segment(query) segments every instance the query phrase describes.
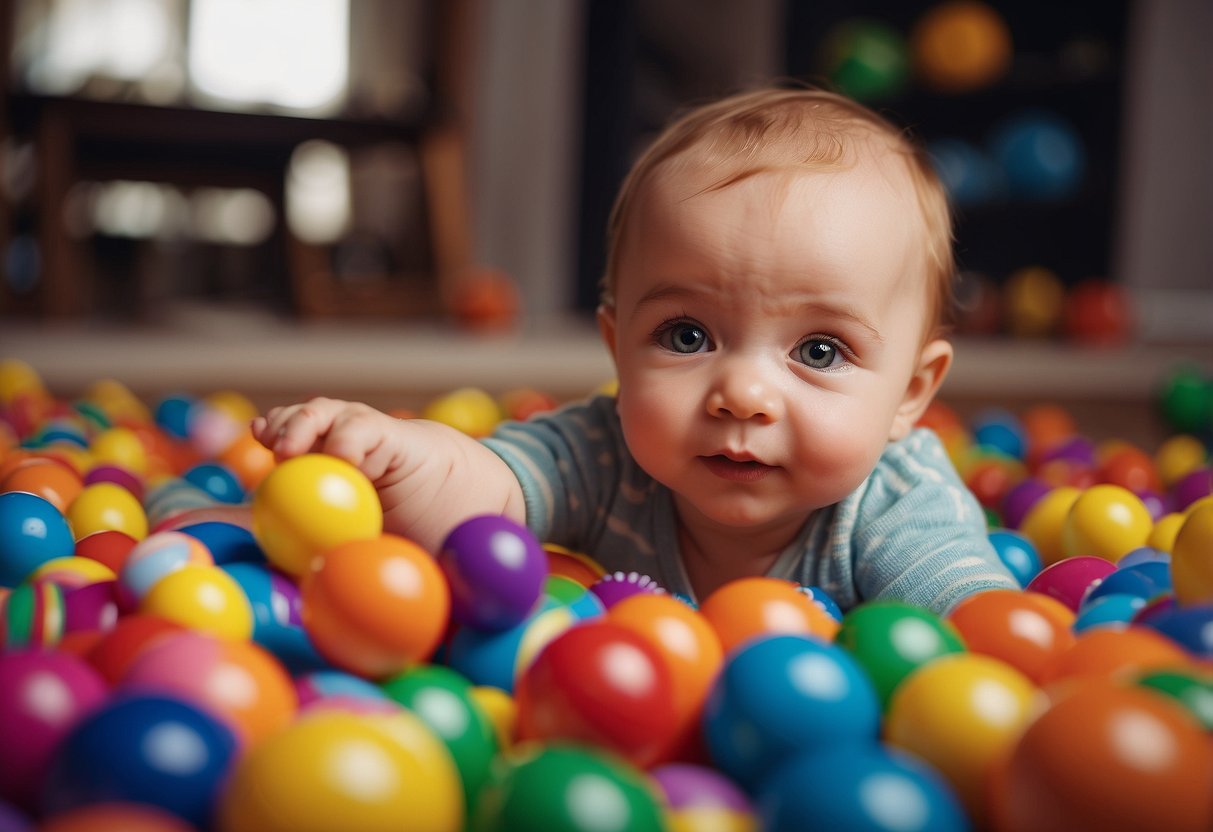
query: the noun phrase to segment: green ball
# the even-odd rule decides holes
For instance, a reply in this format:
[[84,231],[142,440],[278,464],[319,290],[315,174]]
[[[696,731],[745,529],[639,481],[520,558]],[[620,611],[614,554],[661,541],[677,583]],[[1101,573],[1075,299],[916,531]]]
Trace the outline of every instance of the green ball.
[[828,33],[822,45],[822,57],[826,72],[839,92],[861,101],[869,101],[893,96],[904,87],[909,73],[909,58],[905,38],[898,32],[882,22],[858,18],[842,21]]
[[500,757],[492,781],[484,788],[471,829],[477,832],[513,832],[517,830],[541,830],[553,832],[655,832],[666,828],[657,792],[645,774],[619,758],[585,748],[559,744],[541,745],[535,744],[515,758]]
[[1213,731],[1213,677],[1180,670],[1165,670],[1148,673],[1137,680],[1138,685],[1154,689],[1175,699],[1197,719],[1206,731]]
[[1174,430],[1181,433],[1199,434],[1213,428],[1213,380],[1208,379],[1195,367],[1182,367],[1175,371],[1165,385],[1162,393],[1161,406],[1164,417]]
[[850,653],[870,676],[884,709],[886,709],[896,688],[912,672],[929,661],[947,654],[965,652],[967,648],[959,634],[952,625],[930,611],[904,602],[887,601],[863,603],[845,614],[834,642]]
[[492,763],[498,751],[497,735],[489,718],[472,698],[471,683],[456,671],[437,665],[417,665],[383,682],[381,686],[388,696],[414,713],[442,740],[450,752],[464,788],[465,808],[470,817],[483,786],[489,779]]

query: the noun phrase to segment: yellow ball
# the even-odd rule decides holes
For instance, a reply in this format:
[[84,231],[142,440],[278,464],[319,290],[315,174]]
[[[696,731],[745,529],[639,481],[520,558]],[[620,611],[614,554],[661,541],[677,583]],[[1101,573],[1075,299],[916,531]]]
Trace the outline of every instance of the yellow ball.
[[101,379],[90,385],[86,390],[83,398],[98,405],[112,420],[128,419],[139,422],[148,422],[152,420],[151,412],[145,404],[123,383],[114,379]]
[[243,425],[248,423],[260,413],[249,398],[239,392],[228,390],[223,390],[208,395],[203,400],[207,405],[228,415],[235,421]]
[[252,504],[252,532],[270,561],[280,569],[294,576],[301,576],[309,571],[314,561],[328,550],[346,542],[375,538],[382,533],[383,516],[381,505],[374,487],[364,474],[351,464],[338,458],[322,454],[307,454],[287,460],[274,468],[264,479],[254,493]]
[[1043,703],[1039,690],[1025,675],[1008,664],[988,656],[972,653],[957,653],[933,660],[911,673],[895,690],[886,715],[885,735],[888,742],[925,759],[945,776],[974,817],[980,817],[985,801],[984,788],[993,766],[1013,747],[1030,720],[1036,716]]
[[109,566],[91,558],[75,556],[64,556],[49,560],[43,563],[31,573],[28,579],[34,581],[48,580],[66,588],[73,588],[90,584],[116,580],[117,576]]
[[29,364],[18,359],[5,359],[0,361],[0,404],[8,405],[21,395],[34,395],[42,398],[47,393],[43,381],[37,371]]
[[148,467],[148,456],[146,447],[135,431],[122,427],[114,427],[100,432],[90,443],[89,448],[94,464],[113,464],[137,475],[145,473]]
[[1007,322],[1012,335],[1023,337],[1040,337],[1050,335],[1057,330],[1062,314],[1064,303],[1065,289],[1059,277],[1052,270],[1038,266],[1018,269],[1009,276],[1003,289]]
[[165,575],[153,584],[141,600],[139,610],[178,623],[189,629],[210,634],[220,638],[246,640],[252,637],[254,616],[249,599],[237,581],[217,566],[188,564]]
[[1143,502],[1128,489],[1112,484],[1099,484],[1084,490],[1067,513],[1062,530],[1063,551],[1066,557],[1093,555],[1115,562],[1132,550],[1145,545],[1153,526],[1153,519]]
[[1057,562],[1065,557],[1062,540],[1062,529],[1067,514],[1082,492],[1078,488],[1070,486],[1059,486],[1041,497],[1029,511],[1020,524],[1018,531],[1027,537],[1035,546],[1044,566]]
[[1176,536],[1171,553],[1171,569],[1175,595],[1180,604],[1202,604],[1213,603],[1213,502],[1198,507],[1187,515]]
[[1195,437],[1187,434],[1177,434],[1166,439],[1159,447],[1155,454],[1155,463],[1163,485],[1169,488],[1193,470],[1204,464],[1207,455],[1203,443]]
[[464,816],[462,787],[457,769],[444,743],[414,714],[408,711],[384,715],[360,715],[334,709],[306,713],[290,726],[257,745],[237,764],[219,807],[219,830],[227,832],[316,832],[408,829],[414,832],[457,832],[463,828]]
[[503,417],[500,408],[496,400],[484,390],[469,387],[455,390],[430,402],[424,409],[422,414],[423,418],[443,423],[474,437],[481,437],[489,435]]
[[124,487],[108,482],[98,482],[84,487],[67,509],[67,517],[77,541],[97,531],[114,530],[122,532],[139,542],[148,535],[148,521],[142,505],[136,497]]
[[517,715],[517,704],[509,693],[497,687],[485,685],[473,686],[469,691],[472,699],[488,718],[494,729],[499,749],[507,750],[512,747]]
[[1161,517],[1155,522],[1147,539],[1146,545],[1164,552],[1172,552],[1175,538],[1186,517],[1183,513],[1172,512]]

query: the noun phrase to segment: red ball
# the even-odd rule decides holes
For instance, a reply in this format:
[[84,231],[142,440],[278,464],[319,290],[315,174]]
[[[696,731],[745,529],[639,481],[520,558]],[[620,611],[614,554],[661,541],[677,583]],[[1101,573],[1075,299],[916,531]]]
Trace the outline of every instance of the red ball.
[[658,651],[644,637],[622,624],[602,620],[583,623],[565,631],[546,646],[519,679],[515,692],[518,740],[550,741],[559,739],[589,743],[616,752],[644,769],[663,761],[677,737],[678,724],[671,672]]
[[1091,279],[1079,283],[1071,289],[1066,300],[1064,316],[1064,329],[1070,339],[1079,343],[1095,346],[1114,346],[1127,342],[1131,333],[1132,311],[1127,293],[1117,284],[1105,280]]

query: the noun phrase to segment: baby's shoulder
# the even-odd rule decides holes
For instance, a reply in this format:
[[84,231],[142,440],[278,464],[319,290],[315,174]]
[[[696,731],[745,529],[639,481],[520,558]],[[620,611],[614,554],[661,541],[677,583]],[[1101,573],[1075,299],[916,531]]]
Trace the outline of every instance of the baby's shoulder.
[[937,435],[929,429],[918,428],[901,440],[888,443],[862,490],[865,503],[900,500],[911,493],[953,492],[960,488],[963,492],[963,484],[944,446]]

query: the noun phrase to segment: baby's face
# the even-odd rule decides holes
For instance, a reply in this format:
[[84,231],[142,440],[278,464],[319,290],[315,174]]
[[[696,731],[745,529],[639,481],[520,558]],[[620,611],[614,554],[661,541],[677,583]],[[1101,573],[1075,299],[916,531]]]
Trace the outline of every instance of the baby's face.
[[839,500],[867,478],[888,440],[905,435],[921,410],[909,394],[921,362],[927,303],[923,230],[909,176],[899,160],[865,160],[846,170],[760,173],[716,191],[702,192],[718,173],[673,176],[660,170],[641,195],[621,247],[614,307],[602,314],[603,331],[614,356],[619,382],[618,408],[629,448],[645,471],[674,491],[684,521],[695,515],[731,527],[800,522],[806,513]]

